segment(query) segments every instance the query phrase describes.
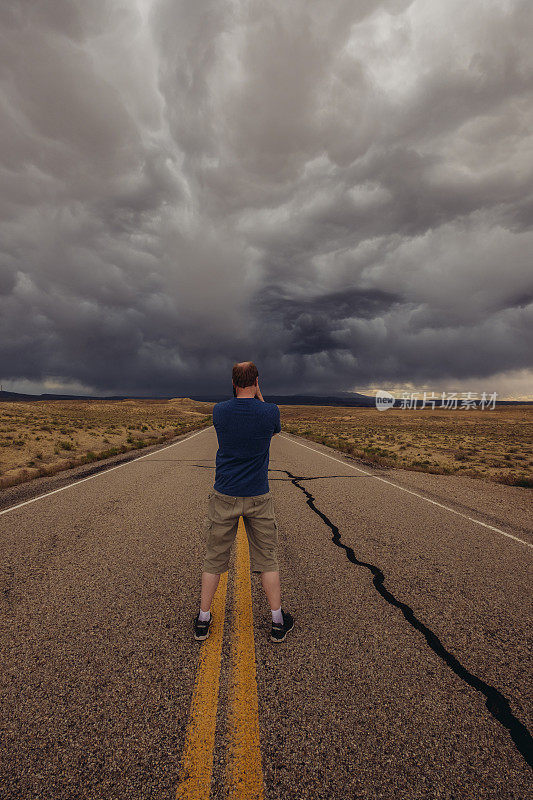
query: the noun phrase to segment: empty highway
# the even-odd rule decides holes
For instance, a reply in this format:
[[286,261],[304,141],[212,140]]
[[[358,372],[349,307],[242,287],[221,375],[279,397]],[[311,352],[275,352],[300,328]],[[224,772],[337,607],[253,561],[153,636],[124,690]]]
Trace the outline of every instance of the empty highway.
[[212,427],[80,480],[61,475],[36,497],[4,493],[0,525],[2,592],[0,635],[2,717],[0,759],[0,797],[7,799],[232,798],[278,800],[313,798],[523,800],[532,794],[531,620],[533,533],[528,524],[527,490],[457,478],[374,470],[321,445],[281,433],[272,439],[269,478],[277,516],[283,607],[295,616],[295,626],[282,645],[270,642],[270,613],[257,576],[250,576],[246,542],[240,529],[229,572],[216,593],[211,637],[204,643],[193,641],[192,622],[197,611],[204,550],[201,528],[213,482],[217,435]]

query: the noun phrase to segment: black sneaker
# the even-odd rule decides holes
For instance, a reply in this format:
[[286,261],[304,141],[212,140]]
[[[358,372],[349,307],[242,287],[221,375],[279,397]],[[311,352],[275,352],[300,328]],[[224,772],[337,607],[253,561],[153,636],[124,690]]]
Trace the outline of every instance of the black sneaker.
[[199,613],[194,622],[194,638],[199,641],[205,640],[209,635],[209,629],[211,624],[212,618],[212,613],[208,621],[199,621]]
[[293,628],[294,624],[293,617],[289,613],[282,610],[283,624],[277,623],[272,623],[271,640],[274,642],[282,642],[285,638],[287,633]]

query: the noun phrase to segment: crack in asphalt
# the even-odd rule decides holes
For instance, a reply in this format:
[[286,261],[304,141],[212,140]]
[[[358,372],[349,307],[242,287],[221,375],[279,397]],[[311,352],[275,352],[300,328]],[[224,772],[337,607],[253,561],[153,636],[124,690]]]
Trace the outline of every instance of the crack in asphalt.
[[342,542],[341,535],[337,526],[315,505],[315,497],[299,482],[313,478],[304,476],[296,476],[287,470],[275,469],[274,471],[285,473],[293,485],[305,494],[307,504],[332,532],[332,540],[334,544],[345,551],[347,559],[356,566],[365,567],[373,574],[372,582],[376,590],[386,602],[400,610],[408,623],[424,636],[430,649],[462,680],[485,697],[487,710],[499,723],[509,731],[512,741],[529,766],[533,768],[533,739],[527,728],[512,712],[507,698],[495,688],[473,674],[446,649],[435,633],[420,621],[409,606],[396,598],[384,585],[385,577],[380,568],[357,558],[352,548]]

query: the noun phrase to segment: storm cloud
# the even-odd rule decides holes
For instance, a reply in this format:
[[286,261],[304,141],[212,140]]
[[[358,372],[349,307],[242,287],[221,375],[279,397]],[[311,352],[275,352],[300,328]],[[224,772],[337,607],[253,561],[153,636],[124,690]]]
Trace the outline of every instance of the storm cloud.
[[93,393],[202,394],[227,390],[232,362],[250,358],[258,363],[264,393],[314,393],[416,384],[469,390],[483,381],[492,392],[512,373],[531,379],[533,314],[533,8],[529,0],[351,0],[347,1],[193,0],[15,0],[0,7],[0,373],[5,389],[73,387]]

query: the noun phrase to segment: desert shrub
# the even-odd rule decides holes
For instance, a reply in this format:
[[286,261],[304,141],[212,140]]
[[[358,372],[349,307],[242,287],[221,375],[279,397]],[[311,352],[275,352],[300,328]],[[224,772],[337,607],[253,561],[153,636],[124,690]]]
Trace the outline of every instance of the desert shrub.
[[460,461],[465,461],[469,459],[469,456],[467,452],[463,450],[458,450],[453,453],[455,460]]
[[508,473],[500,473],[496,478],[497,481],[504,484],[524,488],[533,488],[533,477],[524,474]]

